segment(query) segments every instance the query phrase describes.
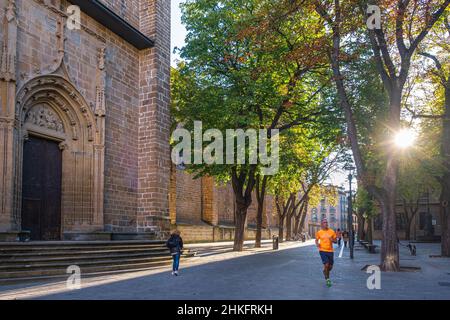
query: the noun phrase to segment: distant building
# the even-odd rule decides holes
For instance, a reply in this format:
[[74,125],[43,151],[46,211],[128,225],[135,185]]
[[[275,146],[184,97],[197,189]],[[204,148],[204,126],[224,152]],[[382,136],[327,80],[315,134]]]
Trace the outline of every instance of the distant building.
[[[406,229],[407,223],[404,217],[403,200],[402,202],[399,198],[396,205],[397,223],[397,233],[400,240],[430,240],[439,241],[441,234],[440,203],[438,198],[429,192],[425,192],[419,200],[419,208],[416,215],[414,217],[411,225],[410,234],[410,239],[406,239]],[[378,205],[378,214],[374,220],[373,225],[374,230],[373,235],[374,239],[382,239],[382,217]]]
[[331,205],[326,197],[321,199],[320,204],[316,207],[310,207],[308,211],[307,216],[305,220],[305,228],[311,237],[320,229],[320,223],[322,219],[326,218],[329,223],[329,227],[335,230],[339,228],[342,230],[346,228],[347,224],[347,210],[348,206],[347,199],[347,195],[343,187],[337,187],[338,197],[336,205]]

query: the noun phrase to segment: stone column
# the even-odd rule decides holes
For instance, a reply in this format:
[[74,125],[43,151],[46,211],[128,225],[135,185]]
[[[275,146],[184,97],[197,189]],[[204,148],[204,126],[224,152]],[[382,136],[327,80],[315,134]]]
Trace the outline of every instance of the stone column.
[[171,166],[170,175],[170,184],[169,199],[169,203],[170,221],[171,225],[175,225],[177,220],[177,171],[176,167],[173,163]]
[[3,36],[0,52],[0,155],[0,232],[12,231],[20,229],[20,219],[15,215],[14,204],[14,177],[15,179],[14,170],[14,137],[15,115],[16,79],[17,33],[17,22],[15,0],[8,0],[6,8],[0,8],[6,11],[2,22]]
[[95,114],[98,128],[95,139],[94,148],[94,198],[93,202],[94,214],[93,225],[99,230],[103,231],[104,227],[104,174],[105,162],[104,158],[105,148],[105,127],[106,105],[105,90],[106,92],[106,79],[105,60],[106,48],[102,47],[98,49],[98,60],[96,74],[96,91]]
[[201,179],[202,183],[202,220],[214,226],[218,226],[218,213],[217,206],[214,205],[215,201],[214,196],[218,194],[214,191],[214,179],[211,177],[204,177]]
[[140,30],[155,41],[155,47],[140,52],[140,76],[139,91],[140,97],[139,116],[138,197],[137,224],[137,232],[155,232],[159,238],[165,238],[170,230],[169,203],[170,165],[171,165],[169,141],[171,120],[169,107],[170,101],[170,1],[164,0],[140,0]]

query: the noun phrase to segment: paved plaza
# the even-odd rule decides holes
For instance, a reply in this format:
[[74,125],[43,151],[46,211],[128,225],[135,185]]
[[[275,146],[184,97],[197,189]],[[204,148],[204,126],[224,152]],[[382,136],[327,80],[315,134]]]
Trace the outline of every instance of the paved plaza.
[[378,264],[380,254],[370,254],[363,248],[358,246],[355,251],[355,259],[350,261],[348,251],[344,250],[342,258],[338,258],[339,252],[336,248],[335,267],[332,273],[333,287],[327,288],[323,279],[321,261],[312,240],[305,243],[286,243],[277,251],[272,251],[267,242],[262,250],[248,249],[243,253],[227,252],[212,255],[204,254],[181,263],[181,275],[175,278],[166,268],[142,272],[86,279],[82,279],[82,288],[77,290],[68,290],[64,282],[45,284],[21,284],[0,287],[0,299],[55,299],[59,300],[78,299],[96,300],[115,299],[162,300],[166,299],[181,300],[190,300],[205,299],[209,300],[246,299],[350,299],[450,299],[450,258],[431,258],[430,255],[439,255],[440,249],[439,244],[417,244],[417,256],[411,256],[405,247],[401,247],[401,266],[406,267],[421,267],[420,271],[381,274],[381,290],[368,290],[366,281],[370,275],[361,270],[364,266]]

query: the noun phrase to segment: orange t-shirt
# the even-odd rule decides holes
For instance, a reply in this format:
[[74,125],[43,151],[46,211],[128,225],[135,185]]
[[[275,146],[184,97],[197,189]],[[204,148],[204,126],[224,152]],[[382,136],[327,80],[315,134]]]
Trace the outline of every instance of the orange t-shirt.
[[334,252],[333,248],[332,241],[336,240],[336,233],[330,228],[326,230],[319,230],[316,234],[316,238],[319,242],[319,250],[325,252]]

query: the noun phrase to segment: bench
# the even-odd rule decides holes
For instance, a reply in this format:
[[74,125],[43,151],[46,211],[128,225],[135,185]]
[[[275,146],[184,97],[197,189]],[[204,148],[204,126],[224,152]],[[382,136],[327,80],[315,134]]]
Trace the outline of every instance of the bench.
[[370,253],[376,253],[376,248],[379,246],[371,244],[369,242],[361,240],[359,240],[359,243],[365,247],[369,252]]

